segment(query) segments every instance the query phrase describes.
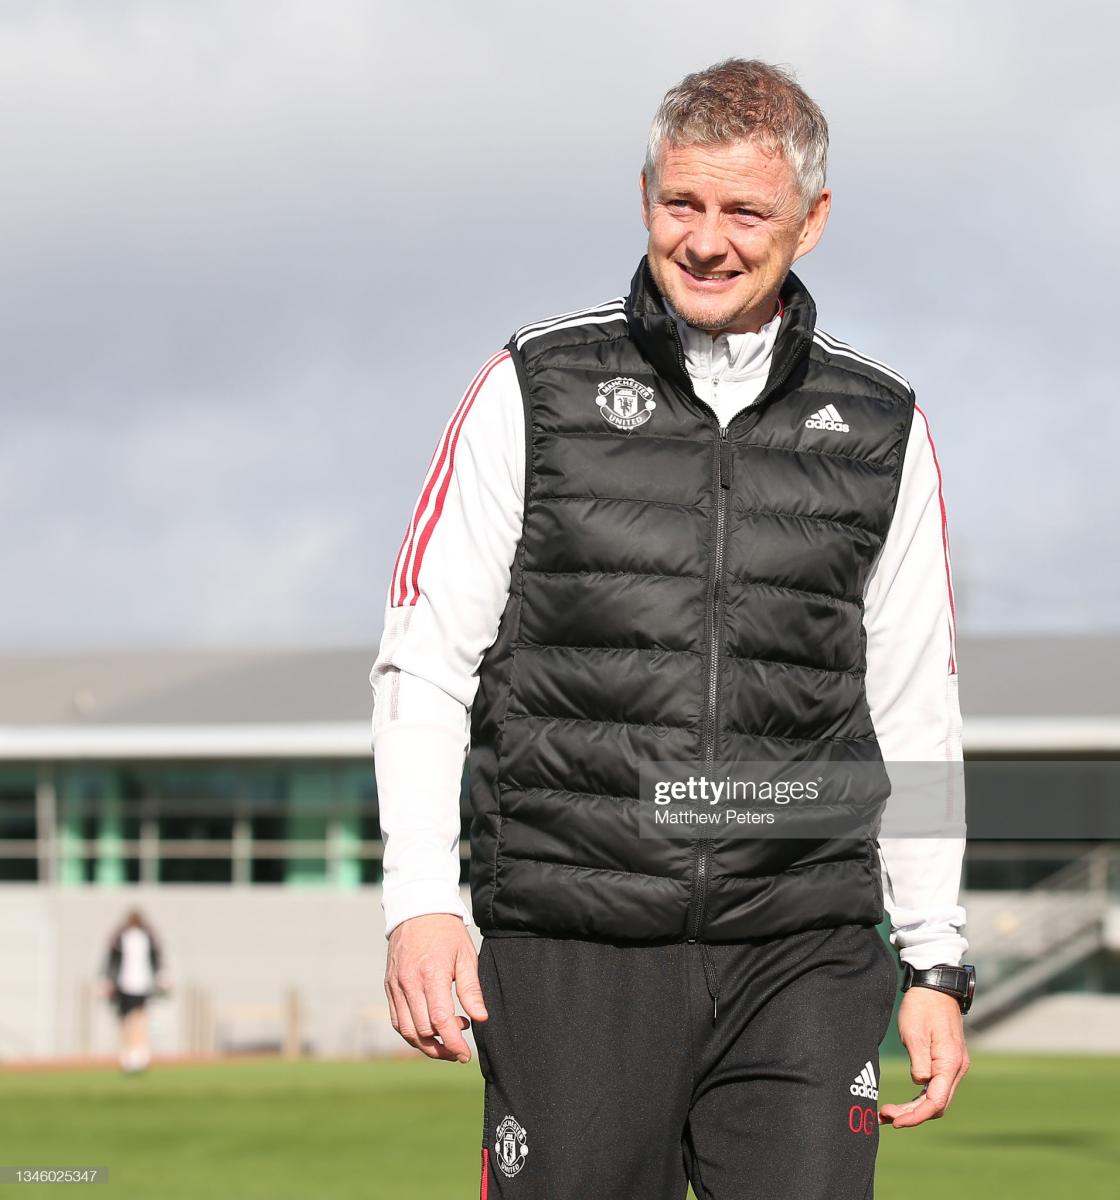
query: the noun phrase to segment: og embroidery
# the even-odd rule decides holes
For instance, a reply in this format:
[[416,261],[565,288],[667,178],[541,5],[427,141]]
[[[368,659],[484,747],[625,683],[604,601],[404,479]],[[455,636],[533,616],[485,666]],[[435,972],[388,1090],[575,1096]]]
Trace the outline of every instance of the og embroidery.
[[619,429],[630,430],[643,424],[649,420],[656,405],[653,389],[629,377],[617,377],[599,385],[596,401],[604,418]]
[[498,1165],[506,1176],[513,1177],[523,1168],[528,1151],[525,1129],[511,1116],[507,1114],[497,1127],[495,1142],[495,1152]]

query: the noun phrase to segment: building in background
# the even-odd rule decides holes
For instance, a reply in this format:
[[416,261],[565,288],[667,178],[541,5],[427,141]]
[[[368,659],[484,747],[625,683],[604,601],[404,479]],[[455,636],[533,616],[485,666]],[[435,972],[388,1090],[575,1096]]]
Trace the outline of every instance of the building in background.
[[5,684],[0,705],[0,881],[56,883],[61,886],[146,884],[281,885],[354,888],[379,882],[381,852],[370,744],[369,651],[292,653],[148,652],[6,658],[2,662]]
[[[370,738],[372,646],[349,649],[263,652],[151,651],[0,656],[0,963],[0,1058],[97,1052],[107,1025],[85,986],[96,972],[101,935],[134,900],[149,912],[166,943],[170,973],[178,983],[157,1035],[156,1053],[273,1044],[299,1052],[342,1053],[402,1047],[383,1010],[384,936],[380,905],[381,851]],[[994,1043],[1057,995],[1082,994],[1080,1016],[1063,1018],[1074,1044],[1098,1018],[1120,1031],[1120,871],[1116,846],[1084,840],[970,841],[964,883],[972,951],[983,985],[975,1010],[975,1029]],[[994,767],[975,787],[1030,788],[1029,759],[1108,760],[1120,756],[1120,702],[1110,685],[1120,674],[1120,638],[960,639],[965,758]],[[1020,1035],[1031,1047],[1053,1038],[1053,1010]],[[463,779],[462,885],[467,896],[469,807]],[[1101,787],[1073,773],[1065,788]]]

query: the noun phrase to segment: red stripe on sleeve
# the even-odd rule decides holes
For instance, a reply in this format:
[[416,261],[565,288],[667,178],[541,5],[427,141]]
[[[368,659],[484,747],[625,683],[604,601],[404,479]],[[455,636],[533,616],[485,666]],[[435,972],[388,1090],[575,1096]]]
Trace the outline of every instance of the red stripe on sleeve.
[[[474,400],[494,367],[509,357],[509,351],[503,350],[494,355],[480,370],[464,394],[446,427],[429,463],[424,486],[415,507],[394,565],[392,590],[394,606],[415,605],[419,595],[417,582],[422,556],[440,515],[454,466],[454,450],[462,424]],[[427,509],[434,489],[436,493],[436,506],[417,542],[417,526]]]
[[[402,556],[409,546],[414,526],[418,513],[418,506],[412,513],[394,563],[392,577],[394,590],[396,590],[398,577],[398,570]],[[426,482],[442,442],[442,437],[433,450],[422,478]]]
[[942,477],[928,420],[919,406],[915,402],[915,409],[921,415],[926,427],[927,434],[938,477],[938,494],[941,517],[941,524],[946,581],[950,606],[949,633],[950,640],[949,673],[956,674],[956,660],[955,655],[956,633],[955,600],[952,585],[946,511],[942,488]]
[[454,453],[463,423],[475,399],[492,370],[509,356],[508,352],[502,352],[487,364],[473,388],[455,426],[453,434],[448,445],[446,466],[442,473],[434,511],[427,521],[421,534],[412,563],[410,582],[411,595],[407,603],[415,604],[419,595],[418,576],[423,556],[441,514],[454,469]]
[[487,1200],[488,1194],[488,1181],[489,1177],[488,1164],[488,1148],[482,1147],[482,1161],[480,1191],[480,1200]]

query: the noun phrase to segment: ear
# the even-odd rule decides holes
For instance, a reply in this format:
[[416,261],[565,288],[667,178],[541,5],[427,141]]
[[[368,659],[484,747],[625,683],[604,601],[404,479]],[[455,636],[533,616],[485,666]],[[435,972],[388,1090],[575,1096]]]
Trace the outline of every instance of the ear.
[[807,214],[799,239],[798,246],[793,257],[795,261],[812,250],[821,239],[831,210],[831,189],[824,188],[821,192]]
[[641,205],[643,223],[648,232],[650,228],[650,201],[648,187],[648,182],[644,166],[640,173],[639,182],[641,197]]

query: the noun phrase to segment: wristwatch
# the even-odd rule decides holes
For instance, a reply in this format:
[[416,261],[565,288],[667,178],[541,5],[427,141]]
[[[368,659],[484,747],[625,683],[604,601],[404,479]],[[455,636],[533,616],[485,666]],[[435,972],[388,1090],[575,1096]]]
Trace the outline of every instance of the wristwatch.
[[954,997],[959,1003],[962,1014],[967,1013],[971,1006],[975,990],[975,966],[968,964],[955,965],[939,964],[927,969],[917,970],[909,963],[905,963],[901,988],[903,993],[913,986],[926,987],[941,991]]

